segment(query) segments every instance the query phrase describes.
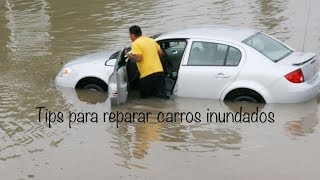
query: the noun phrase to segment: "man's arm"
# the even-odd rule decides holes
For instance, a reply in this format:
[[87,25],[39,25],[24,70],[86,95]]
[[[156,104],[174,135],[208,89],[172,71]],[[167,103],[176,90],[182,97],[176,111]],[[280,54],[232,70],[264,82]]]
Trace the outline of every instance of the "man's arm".
[[153,42],[155,42],[158,55],[160,58],[163,57],[164,53],[159,44],[155,41]]
[[128,56],[130,60],[137,61],[138,62],[142,60],[142,55],[140,54],[135,54],[127,53],[127,57]]
[[142,60],[142,51],[139,45],[135,42],[133,42],[132,45],[132,53],[129,53],[125,52],[129,58],[130,59],[134,61],[138,62]]
[[157,50],[159,51],[157,51],[160,58],[163,57],[164,53],[162,49],[161,48]]

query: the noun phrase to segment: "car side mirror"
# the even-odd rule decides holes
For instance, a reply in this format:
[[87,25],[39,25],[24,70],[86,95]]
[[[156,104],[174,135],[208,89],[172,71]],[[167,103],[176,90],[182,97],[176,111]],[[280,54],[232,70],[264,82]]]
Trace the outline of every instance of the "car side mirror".
[[105,66],[114,66],[116,63],[117,59],[110,59],[105,62]]

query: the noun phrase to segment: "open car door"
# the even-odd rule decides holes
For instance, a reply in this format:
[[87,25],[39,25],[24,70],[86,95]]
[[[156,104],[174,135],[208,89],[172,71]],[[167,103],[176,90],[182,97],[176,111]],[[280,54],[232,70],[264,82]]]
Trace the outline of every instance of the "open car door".
[[108,89],[108,94],[111,101],[112,105],[116,104],[117,105],[121,104],[126,102],[128,94],[128,89],[127,91],[128,83],[126,64],[125,49],[124,47],[119,53],[115,64],[113,73],[112,74],[109,78]]

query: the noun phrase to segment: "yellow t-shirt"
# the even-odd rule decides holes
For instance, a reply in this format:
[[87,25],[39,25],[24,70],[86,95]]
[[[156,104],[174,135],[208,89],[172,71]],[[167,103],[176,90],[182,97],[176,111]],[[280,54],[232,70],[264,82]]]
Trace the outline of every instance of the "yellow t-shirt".
[[157,42],[153,39],[143,36],[142,36],[138,38],[132,43],[132,54],[138,54],[142,55],[142,60],[136,63],[139,71],[140,73],[140,78],[142,78],[154,73],[159,72],[163,72],[163,68],[158,54],[158,49],[159,51],[160,47]]

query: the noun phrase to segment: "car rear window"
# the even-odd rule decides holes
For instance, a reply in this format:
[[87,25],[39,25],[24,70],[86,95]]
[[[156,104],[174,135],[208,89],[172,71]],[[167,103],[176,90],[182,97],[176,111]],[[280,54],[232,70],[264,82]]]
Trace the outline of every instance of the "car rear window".
[[244,43],[250,46],[264,55],[274,62],[277,62],[283,59],[292,53],[293,51],[291,50],[280,42],[264,34],[259,32],[243,41],[243,43]]

